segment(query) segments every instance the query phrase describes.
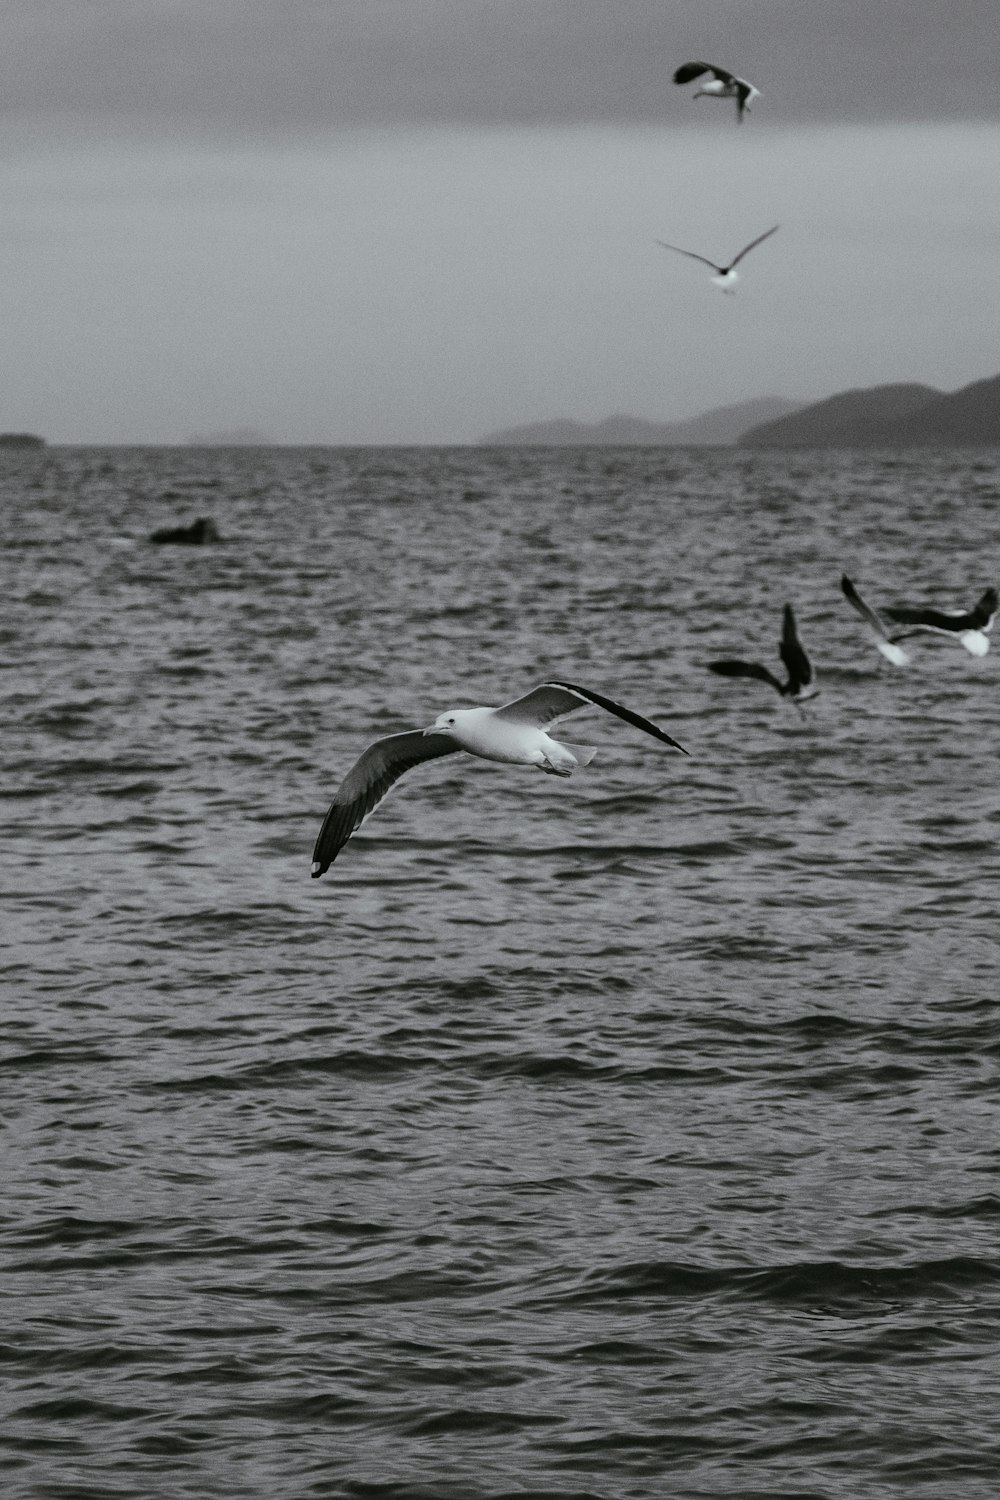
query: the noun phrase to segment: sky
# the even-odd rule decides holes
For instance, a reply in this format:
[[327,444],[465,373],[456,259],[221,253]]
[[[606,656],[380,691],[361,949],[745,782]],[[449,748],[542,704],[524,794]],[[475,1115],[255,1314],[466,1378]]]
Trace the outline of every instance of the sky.
[[[759,395],[810,401],[849,387],[916,380],[948,390],[1000,371],[994,272],[1000,243],[1000,6],[992,0],[450,0],[5,0],[0,79],[0,429],[37,431],[56,443],[176,442],[245,428],[290,443],[465,443],[505,426],[562,416],[593,422],[619,412],[665,422]],[[670,82],[675,66],[698,57],[749,77],[763,94],[742,126],[730,102],[698,99]],[[720,295],[705,267],[657,247],[660,238],[722,261],[774,223],[781,229],[744,262],[737,296]]]

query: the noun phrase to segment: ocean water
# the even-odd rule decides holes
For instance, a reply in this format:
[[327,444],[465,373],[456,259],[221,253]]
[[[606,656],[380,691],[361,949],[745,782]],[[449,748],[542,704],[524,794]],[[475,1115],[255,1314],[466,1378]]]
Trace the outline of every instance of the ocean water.
[[[1000,1471],[1000,984],[998,978],[1000,650],[976,661],[951,642],[925,637],[906,671],[885,664],[838,592],[843,569],[872,600],[969,604],[1000,575],[1000,458],[988,452],[846,454],[660,450],[59,450],[0,456],[3,810],[0,1099],[3,1127],[0,1491],[6,1499],[84,1497],[636,1500],[745,1494],[815,1500],[993,1500]],[[563,731],[600,754],[568,781],[455,756],[409,774],[317,882],[308,877],[313,838],[340,778],[369,740],[469,703],[498,703],[553,675],[601,690],[656,719],[691,751],[688,759],[594,709]],[[793,601],[822,693],[801,712],[761,684],[713,678],[707,660],[741,654],[774,666],[783,603]],[[204,549],[150,546],[151,530],[201,515],[213,517],[224,541]]]

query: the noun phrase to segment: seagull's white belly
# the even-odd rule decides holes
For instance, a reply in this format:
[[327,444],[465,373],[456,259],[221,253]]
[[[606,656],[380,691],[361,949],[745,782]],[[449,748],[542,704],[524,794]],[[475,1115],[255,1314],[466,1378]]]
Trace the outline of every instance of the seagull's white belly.
[[498,719],[489,709],[464,711],[450,731],[467,752],[486,759],[507,763],[540,765],[545,761],[548,736],[536,727]]

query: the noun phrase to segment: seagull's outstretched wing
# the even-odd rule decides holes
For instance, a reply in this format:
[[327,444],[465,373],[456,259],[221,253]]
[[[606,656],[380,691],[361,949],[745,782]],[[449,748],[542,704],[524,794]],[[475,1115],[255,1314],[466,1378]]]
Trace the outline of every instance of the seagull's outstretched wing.
[[742,249],[732,261],[727,269],[731,270],[754,248],[772,235],[780,228],[780,224],[775,226],[753,240]]
[[727,268],[718,265],[702,255],[687,250],[657,239],[655,242],[660,246],[697,260],[719,273],[724,274]]
[[590,703],[599,707],[686,754],[684,747],[651,721],[596,692],[570,684],[558,682],[548,682],[537,687],[522,697],[500,707],[494,711],[498,718],[543,729]]
[[794,696],[811,684],[813,676],[812,666],[798,636],[793,609],[789,603],[784,608],[782,637],[779,646],[780,657],[789,675],[788,692]]
[[692,61],[679,66],[673,74],[673,83],[678,84],[685,84],[694,80],[707,72],[711,73],[721,82],[728,85],[738,82],[733,74],[719,67],[700,61]]
[[718,675],[731,678],[749,678],[762,681],[770,685],[780,694],[784,694],[785,689],[780,681],[763,665],[735,659],[723,659],[707,663],[708,669]]
[[314,848],[311,873],[314,878],[324,875],[339,851],[392,786],[406,771],[422,762],[459,751],[461,747],[452,737],[441,734],[425,734],[421,731],[408,731],[378,740],[366,749],[345,777],[328,810]]
[[969,630],[990,631],[997,608],[998,597],[995,589],[989,587],[971,611],[942,611],[931,608],[907,607],[887,607],[884,614],[895,623],[906,624],[925,629],[943,631],[953,635]]
[[978,629],[986,633],[991,632],[1000,601],[997,590],[993,587],[989,587],[983,594],[971,613],[970,618],[972,624],[971,628]]
[[841,588],[847,600],[875,635],[877,648],[885,657],[895,665],[902,666],[907,664],[909,659],[903,650],[889,634],[885,624],[873,608],[864,601],[847,575],[843,574],[841,580]]

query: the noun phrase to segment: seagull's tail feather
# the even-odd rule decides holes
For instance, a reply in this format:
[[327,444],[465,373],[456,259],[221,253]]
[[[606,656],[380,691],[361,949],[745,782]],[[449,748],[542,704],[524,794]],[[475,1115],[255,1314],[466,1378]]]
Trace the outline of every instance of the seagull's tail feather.
[[583,767],[588,766],[597,754],[597,747],[587,746],[580,746],[568,744],[564,741],[560,741],[561,746],[572,754],[578,766]]

